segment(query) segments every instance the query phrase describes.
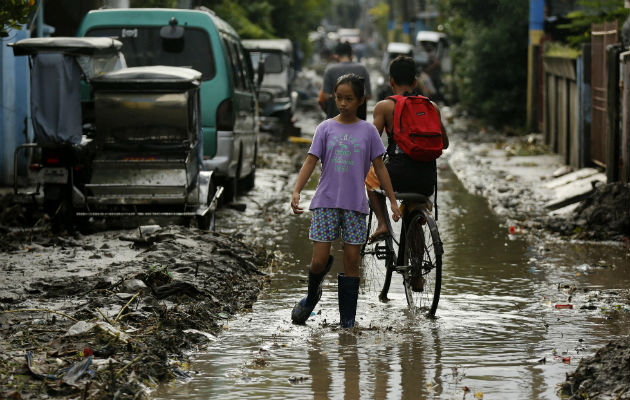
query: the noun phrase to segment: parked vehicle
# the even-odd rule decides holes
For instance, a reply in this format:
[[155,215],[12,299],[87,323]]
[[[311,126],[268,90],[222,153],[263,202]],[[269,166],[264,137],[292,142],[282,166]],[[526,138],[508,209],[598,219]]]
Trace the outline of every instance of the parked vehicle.
[[[15,165],[22,151],[29,151],[34,191],[26,192],[17,186],[19,169],[15,168],[15,191],[18,196],[35,200],[41,197],[48,212],[67,223],[73,217],[97,217],[162,216],[191,218],[196,217],[201,228],[212,228],[215,207],[222,189],[215,189],[211,171],[204,171],[201,162],[201,130],[199,115],[199,87],[203,73],[189,68],[159,66],[126,68],[120,41],[109,38],[72,38],[56,37],[27,39],[12,44],[15,54],[31,56],[31,101],[35,142],[19,146],[15,152]],[[81,92],[82,79],[93,97],[82,105]]]
[[[453,91],[451,87],[453,83],[445,83],[443,79],[443,74],[448,74],[452,72],[452,66],[447,37],[445,33],[432,31],[419,31],[416,36],[416,43],[419,53],[422,60],[421,64],[424,70],[430,77],[437,91],[435,99],[439,101],[446,101],[444,93]],[[445,85],[449,87],[445,88]]]
[[420,57],[424,64],[428,63],[429,52],[434,52],[435,56],[440,62],[442,72],[451,72],[451,64],[450,55],[447,37],[445,33],[433,31],[418,31],[415,42],[418,48]]
[[[289,39],[262,39],[260,40],[243,40],[244,47],[248,50],[254,69],[264,71],[263,75],[258,78],[261,83],[258,89],[258,97],[260,113],[260,130],[287,135],[293,126],[292,121],[297,104],[298,95],[294,88],[294,82],[296,74],[293,57],[293,45]],[[265,66],[259,69],[259,65]]]
[[397,57],[402,55],[414,58],[418,69],[417,73],[419,82],[419,87],[423,89],[423,94],[430,97],[435,92],[435,88],[429,76],[422,73],[423,66],[426,65],[426,56],[415,46],[411,44],[400,42],[390,42],[387,46],[386,51],[383,57],[381,65],[381,71],[382,75],[376,81],[377,88],[376,92],[378,101],[394,94],[389,84],[389,65],[391,61]]
[[203,157],[202,161],[205,168],[216,173],[219,180],[226,188],[226,201],[232,201],[239,190],[246,190],[254,186],[258,142],[257,109],[253,68],[237,34],[232,27],[209,10],[148,9],[109,9],[90,11],[84,18],[77,32],[77,36],[98,37],[117,37],[123,44],[122,51],[130,67],[158,65],[192,67],[202,73],[200,89]]

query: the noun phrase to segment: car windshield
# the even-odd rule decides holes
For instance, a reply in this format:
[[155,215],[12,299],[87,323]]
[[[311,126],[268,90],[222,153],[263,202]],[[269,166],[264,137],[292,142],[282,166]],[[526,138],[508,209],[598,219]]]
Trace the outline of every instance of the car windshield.
[[255,70],[258,68],[258,64],[261,57],[261,53],[265,61],[265,74],[274,73],[279,73],[283,71],[282,57],[282,53],[272,52],[266,52],[250,51],[250,56],[252,63],[253,67]]
[[164,39],[160,37],[160,26],[153,27],[119,27],[95,28],[87,32],[86,36],[95,37],[115,37],[123,43],[122,50],[128,67],[159,65],[189,67],[202,72],[202,80],[208,80],[213,78],[215,74],[215,65],[207,33],[202,30],[193,28],[186,28],[182,39]]

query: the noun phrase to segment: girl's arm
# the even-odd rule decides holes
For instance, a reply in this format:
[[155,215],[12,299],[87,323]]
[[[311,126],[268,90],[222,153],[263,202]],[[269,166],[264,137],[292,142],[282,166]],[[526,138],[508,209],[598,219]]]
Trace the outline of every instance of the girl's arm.
[[393,221],[397,221],[401,218],[401,213],[398,206],[389,175],[381,156],[380,156],[375,159],[372,162],[376,174],[382,187],[385,191],[390,201]]
[[319,159],[315,156],[311,154],[308,154],[302,166],[298,175],[296,183],[292,194],[291,205],[292,210],[296,214],[300,214],[304,212],[302,207],[299,206],[300,194],[302,190],[308,181]]

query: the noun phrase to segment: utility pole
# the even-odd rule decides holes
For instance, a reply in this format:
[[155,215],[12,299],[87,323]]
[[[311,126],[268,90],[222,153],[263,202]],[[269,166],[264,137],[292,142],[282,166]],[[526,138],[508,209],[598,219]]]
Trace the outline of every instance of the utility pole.
[[538,130],[538,117],[536,113],[536,105],[538,89],[538,80],[542,78],[536,75],[538,60],[538,50],[543,38],[544,32],[544,16],[545,0],[529,0],[529,33],[528,56],[527,89],[527,125],[530,130]]

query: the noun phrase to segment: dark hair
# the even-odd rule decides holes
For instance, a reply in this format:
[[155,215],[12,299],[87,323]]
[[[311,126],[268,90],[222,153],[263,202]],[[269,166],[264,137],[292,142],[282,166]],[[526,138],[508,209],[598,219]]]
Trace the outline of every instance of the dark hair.
[[335,84],[333,90],[333,94],[337,89],[341,84],[350,84],[354,93],[356,97],[360,98],[365,95],[365,79],[357,74],[352,73],[348,73],[343,75],[338,78]]
[[[352,73],[348,73],[343,75],[338,78],[335,84],[333,89],[333,93],[335,93],[338,87],[343,84],[348,84],[350,85],[355,96],[360,99],[365,96],[365,79],[357,74]],[[361,119],[365,120],[367,115],[367,101],[364,101],[359,107],[357,111],[357,116]]]
[[344,56],[352,57],[353,52],[352,47],[349,42],[345,41],[346,42],[342,42],[338,43],[335,49],[335,54],[339,55],[340,56]]
[[406,56],[400,55],[390,62],[389,68],[389,72],[390,78],[392,78],[397,85],[413,85],[413,83],[416,78],[416,64],[413,58]]

